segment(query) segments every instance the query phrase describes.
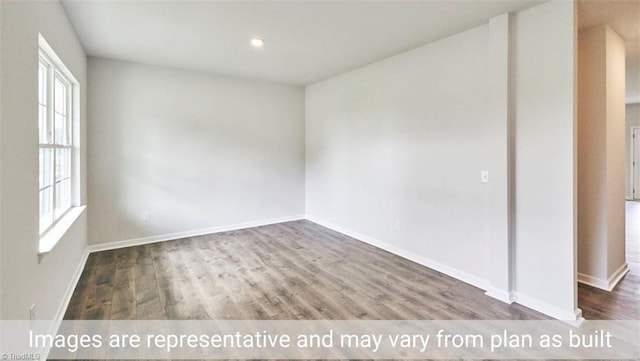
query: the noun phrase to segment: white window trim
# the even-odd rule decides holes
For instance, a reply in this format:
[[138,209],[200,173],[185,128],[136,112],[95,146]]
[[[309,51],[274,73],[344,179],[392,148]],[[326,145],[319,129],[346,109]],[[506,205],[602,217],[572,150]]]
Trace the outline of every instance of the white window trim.
[[[68,179],[70,184],[74,168],[74,164],[73,159],[74,153],[72,141],[73,127],[73,99],[74,85],[62,72],[59,68],[59,65],[52,61],[48,54],[42,49],[40,49],[40,62],[46,64],[47,69],[47,123],[49,143],[39,143],[39,149],[49,149],[53,150],[51,171],[55,174],[57,167],[57,160],[56,149],[68,149],[70,154],[68,174],[68,177],[56,181],[55,176],[51,179],[51,184],[39,189],[40,192],[47,188],[51,188],[49,201],[51,205],[52,214],[51,223],[45,228],[40,230],[41,237],[54,227],[66,214],[73,207],[71,191],[69,194],[69,206],[59,211],[56,202],[56,193],[60,183]],[[56,143],[54,136],[56,110],[55,109],[56,104],[54,88],[56,87],[56,80],[62,83],[67,88],[66,107],[68,114],[66,114],[66,138],[70,141],[67,145]]]
[[[46,148],[54,148],[69,149],[70,165],[69,173],[70,191],[70,207],[62,211],[59,215],[55,216],[55,203],[52,202],[53,222],[40,232],[39,227],[39,243],[38,248],[40,258],[49,253],[75,222],[84,212],[86,207],[80,204],[80,193],[79,166],[79,130],[76,125],[79,124],[79,83],[46,41],[39,33],[39,63],[42,59],[53,69],[49,72],[48,87],[55,86],[53,79],[57,77],[68,85],[69,93],[67,97],[69,117],[67,125],[67,136],[70,141],[69,145],[53,144],[43,144],[39,142],[39,149]],[[48,92],[47,103],[50,107],[48,113],[54,112],[53,92]],[[47,114],[47,122],[53,122],[53,114]],[[50,186],[55,187],[55,176]],[[55,173],[55,155],[53,161],[53,170]],[[55,192],[51,191],[53,197],[55,200]]]
[[40,237],[39,246],[39,254],[41,257],[51,252],[60,239],[62,239],[67,232],[75,222],[84,212],[87,206],[75,206],[68,209],[62,217]]

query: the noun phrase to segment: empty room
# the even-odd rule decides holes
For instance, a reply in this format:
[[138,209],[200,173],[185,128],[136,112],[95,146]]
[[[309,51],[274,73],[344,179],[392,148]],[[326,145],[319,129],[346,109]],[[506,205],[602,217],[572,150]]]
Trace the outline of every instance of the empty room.
[[88,359],[639,359],[640,311],[640,211],[636,210],[634,129],[640,122],[640,2],[635,0],[233,1],[0,0],[0,353],[5,360]]

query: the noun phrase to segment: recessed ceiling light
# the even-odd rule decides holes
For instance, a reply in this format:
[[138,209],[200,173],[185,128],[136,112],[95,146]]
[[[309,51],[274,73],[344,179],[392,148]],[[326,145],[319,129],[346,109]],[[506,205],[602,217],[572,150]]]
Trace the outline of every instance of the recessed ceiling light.
[[255,37],[251,39],[251,45],[258,48],[263,46],[264,44],[264,40],[260,38],[256,37]]

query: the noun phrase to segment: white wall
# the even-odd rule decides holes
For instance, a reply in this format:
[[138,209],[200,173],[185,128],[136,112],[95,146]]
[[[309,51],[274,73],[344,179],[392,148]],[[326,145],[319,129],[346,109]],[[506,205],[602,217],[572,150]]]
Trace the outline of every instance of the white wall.
[[[579,257],[578,272],[597,276],[601,279],[606,278],[607,268],[606,263],[607,221],[607,176],[606,167],[607,163],[606,114],[606,35],[605,26],[583,29],[579,31],[579,78],[578,143],[580,149],[589,150],[578,153],[579,197],[578,201],[579,211],[578,215]],[[590,260],[600,255],[604,257],[603,263]]]
[[[306,107],[307,171],[306,209],[308,218],[378,245],[481,287],[489,285],[487,268],[491,226],[499,223],[491,219],[490,184],[480,183],[479,172],[485,168],[497,176],[508,177],[507,164],[496,164],[495,158],[506,160],[508,137],[505,126],[497,126],[495,117],[505,116],[492,112],[490,105],[489,66],[489,25],[484,25],[440,41],[307,87]],[[560,318],[573,319],[576,311],[574,204],[574,8],[572,2],[553,1],[517,14],[514,18],[514,87],[516,147],[515,192],[515,282],[513,290],[519,302]],[[491,192],[509,192],[506,186]]]
[[607,26],[598,26],[579,30],[578,143],[579,147],[578,170],[578,233],[579,241],[578,258],[579,280],[596,287],[609,289],[614,285],[610,281],[616,272],[625,265],[625,130],[625,107],[624,103],[625,79],[625,52],[623,39]]
[[[81,94],[81,132],[85,132],[86,74],[86,57],[67,19],[65,12],[58,2],[17,2],[1,1],[2,13],[1,45],[2,49],[0,114],[2,121],[0,128],[0,179],[2,198],[0,213],[0,226],[2,243],[1,278],[2,319],[28,319],[31,304],[36,303],[36,317],[40,319],[52,319],[59,315],[64,298],[76,270],[80,263],[87,244],[86,215],[81,216],[67,234],[48,255],[38,262],[38,142],[37,75],[38,53],[38,32],[43,35],[79,82]],[[82,187],[81,202],[86,199],[85,188],[86,166],[81,178]],[[84,136],[81,148],[81,161],[85,163],[86,141]]]
[[607,200],[609,204],[607,224],[608,224],[607,265],[607,278],[610,282],[610,288],[617,281],[616,277],[620,277],[621,270],[627,271],[626,259],[625,210],[625,146],[626,142],[625,135],[625,44],[623,38],[607,26],[607,65],[606,69],[607,83],[606,93],[607,101],[606,115],[607,123],[607,180],[608,184],[607,195]]
[[575,135],[575,33],[574,2],[558,0],[546,3],[515,14],[515,111],[515,241],[515,287],[518,300],[534,308],[543,309],[568,320],[576,311],[576,272],[575,249],[576,245],[575,218]]
[[[625,188],[626,192],[626,199],[633,199],[633,185],[631,181],[631,160],[632,162],[631,150],[632,134],[631,127],[640,127],[640,103],[635,103],[633,104],[626,104],[625,120],[626,126],[625,124],[626,154],[626,172],[625,176],[626,186]],[[637,197],[640,197],[639,193]]]
[[[487,185],[480,182],[479,173],[492,155],[484,147],[489,130],[484,126],[488,120],[487,74],[489,26],[484,25],[440,41],[307,87],[306,107],[307,147],[307,217],[314,221],[382,242],[430,263],[443,265],[472,283],[481,284],[486,282],[485,258],[477,256],[485,254],[488,237]],[[400,231],[395,225],[401,221]]]
[[[90,243],[95,244],[174,234],[250,222],[265,221],[304,215],[304,88],[177,70],[95,58],[89,58],[89,172],[89,205]],[[144,211],[149,211],[150,221],[143,222]]]

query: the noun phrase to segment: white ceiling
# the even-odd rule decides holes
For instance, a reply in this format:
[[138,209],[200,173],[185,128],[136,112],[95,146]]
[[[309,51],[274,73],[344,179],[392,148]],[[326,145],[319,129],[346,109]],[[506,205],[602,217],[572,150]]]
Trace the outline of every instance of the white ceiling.
[[583,28],[600,25],[607,24],[625,40],[627,64],[630,66],[634,66],[640,62],[640,0],[580,0],[578,4],[578,18],[579,28]]
[[579,28],[583,28],[598,25],[607,24],[623,38],[626,40],[638,39],[640,36],[640,1],[636,0],[579,0],[578,5],[578,18]]
[[640,103],[640,0],[580,0],[578,3],[578,23],[580,28],[607,24],[625,40],[626,56],[626,103]]
[[[484,23],[492,17],[510,11],[518,11],[541,2],[537,0],[413,1],[290,1],[286,2],[270,1],[245,2],[183,1],[89,1],[61,0],[88,55],[194,70],[301,85],[312,83],[417,47]],[[249,41],[254,35],[265,38],[265,47],[261,49],[251,48]]]

